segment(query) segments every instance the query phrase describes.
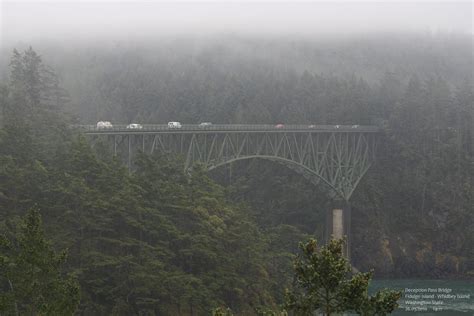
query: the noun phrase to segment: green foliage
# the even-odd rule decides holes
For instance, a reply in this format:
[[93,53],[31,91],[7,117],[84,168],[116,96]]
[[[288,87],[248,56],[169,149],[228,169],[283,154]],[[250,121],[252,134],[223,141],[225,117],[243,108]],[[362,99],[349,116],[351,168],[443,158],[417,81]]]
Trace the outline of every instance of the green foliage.
[[[104,162],[98,159],[83,139],[79,138],[70,144],[66,154],[54,164],[42,164],[36,160],[32,164],[20,165],[2,155],[2,159],[12,166],[2,171],[5,181],[1,191],[5,198],[1,201],[6,206],[24,207],[34,202],[43,210],[47,230],[51,231],[56,245],[70,249],[69,270],[76,274],[81,285],[82,297],[80,311],[86,313],[127,313],[139,311],[172,315],[178,313],[202,313],[219,303],[226,304],[239,311],[250,310],[254,304],[273,304],[272,296],[267,290],[268,276],[262,259],[263,239],[256,227],[242,210],[225,200],[222,187],[214,183],[202,171],[196,170],[189,180],[182,172],[181,163],[166,157],[143,157],[138,161],[137,172],[131,175],[116,162]],[[2,227],[10,232],[9,221],[2,221]],[[22,199],[23,193],[36,192],[26,200]],[[33,180],[23,182],[17,180],[28,176]],[[8,210],[2,207],[1,212],[6,215]]]
[[[183,174],[180,161],[166,156],[158,157],[142,156],[137,162],[137,171],[131,175],[116,159],[100,160],[84,138],[72,136],[65,125],[48,121],[47,102],[40,98],[39,102],[31,101],[39,86],[39,95],[46,95],[48,90],[43,84],[27,86],[27,65],[38,62],[34,74],[42,68],[38,55],[28,51],[23,54],[16,52],[13,62],[19,67],[12,70],[12,86],[17,85],[20,104],[33,105],[39,109],[34,116],[23,116],[18,108],[18,125],[7,124],[0,135],[0,159],[2,163],[0,170],[0,227],[5,234],[15,236],[14,223],[24,209],[36,205],[42,209],[46,232],[50,233],[55,246],[69,249],[68,271],[76,275],[81,286],[82,298],[78,312],[88,314],[118,314],[145,313],[166,315],[206,313],[216,304],[226,304],[238,311],[251,310],[253,305],[273,303],[272,295],[266,290],[267,279],[261,252],[264,239],[244,211],[226,200],[223,188],[213,182],[202,169],[196,168],[190,178]],[[11,291],[1,298],[6,308],[11,308]],[[64,138],[45,137],[55,128]],[[44,305],[43,309],[54,316],[56,307]],[[51,291],[59,305],[63,298]],[[19,270],[10,270],[11,277],[19,275]],[[14,102],[12,93],[7,102]],[[56,266],[63,262],[57,259]]]
[[257,307],[255,310],[257,315],[260,316],[288,316],[288,314],[286,311],[286,310],[279,311],[275,311],[269,308],[261,307]]
[[363,315],[385,315],[390,313],[399,306],[397,302],[402,292],[384,290],[377,293],[373,296],[368,296],[368,288],[372,273],[358,273],[349,277],[351,267],[343,253],[344,240],[331,240],[329,244],[319,249],[316,240],[312,239],[305,243],[300,244],[302,254],[297,256],[294,263],[295,277],[295,283],[294,290],[287,292],[285,307],[295,312],[295,315],[311,315],[317,312],[329,315],[347,312],[353,312]]
[[[271,309],[263,307],[256,307],[255,310],[255,314],[259,316],[288,316],[288,315],[287,311],[277,312]],[[212,316],[232,316],[234,315],[231,310],[230,308],[222,307],[217,307],[212,310],[211,313]]]
[[66,251],[56,255],[49,242],[45,239],[39,212],[35,210],[30,210],[24,219],[19,234],[10,239],[3,236],[0,241],[1,252],[0,257],[0,277],[2,289],[0,296],[0,311],[10,314],[68,315],[73,315],[78,306],[80,297],[79,286],[76,280],[71,275],[64,277],[61,272],[61,267],[66,261]]
[[217,307],[211,311],[211,315],[214,316],[232,316],[234,315],[230,309],[230,308],[221,307]]
[[[214,306],[228,306],[237,314],[253,314],[258,306],[270,306],[256,312],[266,314],[283,300],[282,289],[291,284],[291,258],[297,241],[322,235],[324,212],[329,206],[324,192],[275,164],[255,162],[235,164],[210,176],[198,165],[189,177],[183,173],[180,157],[142,155],[138,158],[135,172],[131,174],[105,149],[98,153],[90,148],[86,140],[72,133],[66,126],[72,119],[60,114],[68,100],[55,75],[31,48],[24,52],[15,51],[12,58],[10,82],[1,86],[2,126],[0,133],[0,231],[6,236],[2,241],[2,269],[9,253],[16,249],[17,224],[25,211],[36,205],[41,209],[46,235],[56,249],[69,249],[65,270],[76,275],[81,287],[81,302],[78,312],[84,314],[123,314],[196,315],[207,314]],[[146,59],[132,55],[119,58],[95,56],[82,69],[79,61],[66,65],[63,71],[69,82],[83,82],[71,91],[78,112],[90,122],[107,119],[123,122],[155,123],[170,120],[189,122],[212,121],[218,123],[292,123],[365,124],[378,122],[386,127],[378,162],[369,172],[354,196],[354,258],[356,266],[404,276],[463,275],[474,269],[464,262],[473,262],[472,209],[474,193],[472,182],[472,83],[445,82],[442,78],[430,78],[420,73],[409,80],[395,71],[381,76],[380,84],[355,76],[332,77],[315,73],[284,70],[259,62],[233,62],[228,73],[209,67],[205,55],[151,66]],[[393,308],[394,294],[382,292],[370,297],[363,291],[371,275],[361,274],[333,289],[342,295],[352,288],[354,295],[343,303],[368,314],[383,313]],[[456,259],[449,269],[443,269],[431,264],[407,264],[416,257],[417,246],[430,242],[429,249]],[[338,277],[348,272],[342,261],[334,260],[339,270],[333,270],[327,261],[317,261]],[[13,295],[7,284],[0,303],[11,309]],[[389,255],[381,254],[379,245],[384,235],[389,242]],[[74,79],[65,69],[75,66]],[[380,263],[380,258],[392,261]]]

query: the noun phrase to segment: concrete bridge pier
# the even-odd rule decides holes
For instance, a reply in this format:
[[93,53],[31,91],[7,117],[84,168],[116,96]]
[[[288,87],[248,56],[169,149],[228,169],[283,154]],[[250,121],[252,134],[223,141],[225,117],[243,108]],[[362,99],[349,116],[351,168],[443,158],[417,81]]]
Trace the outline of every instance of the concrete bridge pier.
[[327,211],[326,216],[326,231],[325,238],[327,243],[332,239],[338,239],[346,237],[346,244],[343,251],[346,257],[350,262],[351,244],[351,208],[349,202],[345,201],[334,201],[333,206]]

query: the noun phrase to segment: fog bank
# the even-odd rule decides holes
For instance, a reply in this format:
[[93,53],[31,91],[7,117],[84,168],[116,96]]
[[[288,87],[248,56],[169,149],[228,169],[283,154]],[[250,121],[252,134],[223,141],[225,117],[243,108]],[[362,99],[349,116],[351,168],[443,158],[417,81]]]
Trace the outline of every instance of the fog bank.
[[257,3],[248,1],[234,2],[227,1],[219,2],[126,2],[104,1],[97,2],[85,1],[52,1],[46,2],[4,1],[0,3],[1,16],[1,40],[3,44],[14,42],[28,42],[42,40],[82,40],[106,38],[122,40],[163,36],[174,36],[186,34],[205,36],[210,34],[229,33],[248,35],[258,35],[281,36],[297,34],[301,36],[347,36],[366,33],[412,31],[421,32],[453,32],[472,33],[472,5],[471,1],[461,2],[340,2],[300,2],[295,4],[287,2],[274,3],[267,1]]

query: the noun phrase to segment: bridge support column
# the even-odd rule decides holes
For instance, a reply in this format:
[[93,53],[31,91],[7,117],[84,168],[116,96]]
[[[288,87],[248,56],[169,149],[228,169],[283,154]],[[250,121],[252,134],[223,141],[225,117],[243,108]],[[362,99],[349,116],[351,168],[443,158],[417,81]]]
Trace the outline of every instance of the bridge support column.
[[346,244],[343,251],[345,256],[350,260],[351,234],[351,209],[349,203],[340,201],[335,201],[333,207],[327,212],[326,217],[326,244],[332,239],[338,239],[346,237]]

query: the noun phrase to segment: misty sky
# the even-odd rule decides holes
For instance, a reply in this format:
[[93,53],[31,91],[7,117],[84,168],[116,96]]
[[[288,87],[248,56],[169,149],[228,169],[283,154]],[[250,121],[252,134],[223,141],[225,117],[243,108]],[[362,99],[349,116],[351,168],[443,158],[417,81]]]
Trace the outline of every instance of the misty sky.
[[363,33],[403,31],[438,32],[455,32],[472,33],[472,22],[473,8],[471,1],[458,2],[448,1],[439,2],[421,1],[416,3],[404,1],[393,2],[377,1],[334,1],[330,2],[314,1],[301,1],[297,3],[264,1],[184,1],[175,2],[157,1],[113,1],[109,0],[95,1],[88,0],[72,1],[44,1],[0,0],[1,36],[1,43],[24,42],[43,40],[67,39],[72,40],[101,38],[105,36],[109,38],[123,39],[159,36],[170,36],[189,33],[199,35],[222,33],[230,33],[284,35],[300,34],[305,36],[338,34],[345,35]]

